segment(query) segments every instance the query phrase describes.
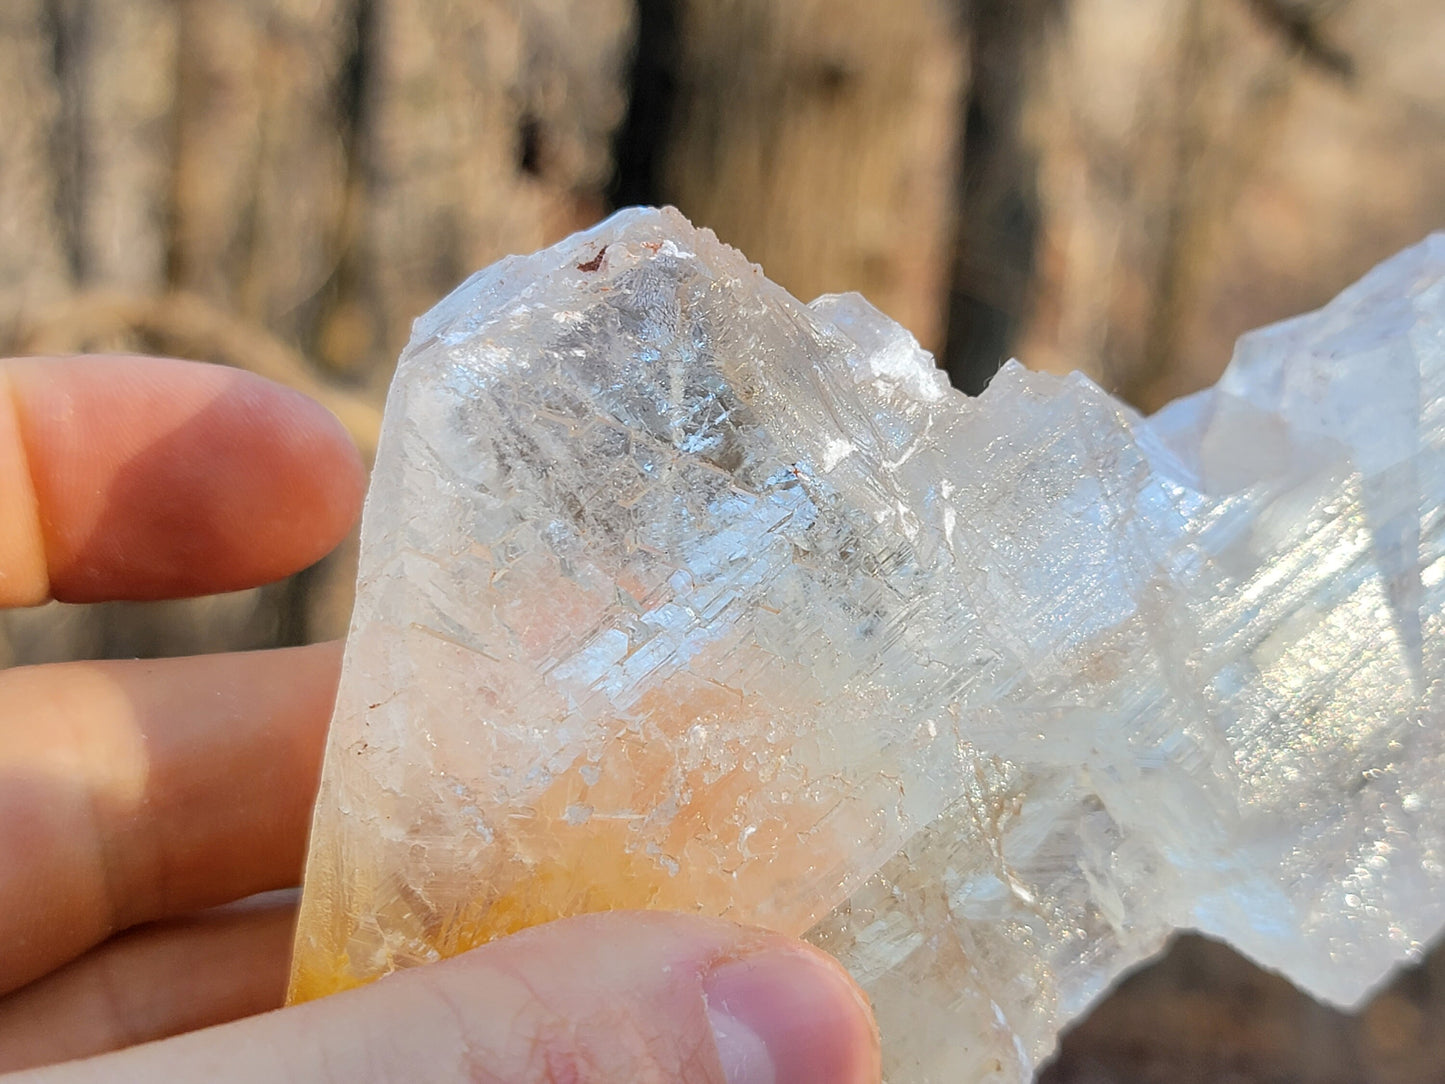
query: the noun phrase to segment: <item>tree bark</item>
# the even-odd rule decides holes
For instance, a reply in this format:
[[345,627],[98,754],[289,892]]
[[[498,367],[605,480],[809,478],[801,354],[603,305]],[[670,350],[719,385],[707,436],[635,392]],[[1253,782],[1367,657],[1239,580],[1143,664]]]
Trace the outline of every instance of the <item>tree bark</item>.
[[884,5],[867,0],[683,0],[678,9],[679,42],[675,69],[676,93],[661,172],[661,196],[763,265],[769,275],[805,301],[823,292],[857,290],[912,331],[927,348],[940,349],[952,249],[961,110],[967,73],[965,30],[953,4],[943,0],[902,0]]

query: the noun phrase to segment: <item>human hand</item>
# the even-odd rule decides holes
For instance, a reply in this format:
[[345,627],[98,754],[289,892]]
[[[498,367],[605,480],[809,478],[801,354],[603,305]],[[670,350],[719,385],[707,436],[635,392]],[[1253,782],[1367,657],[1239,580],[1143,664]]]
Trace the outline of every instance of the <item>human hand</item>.
[[[399,973],[364,989],[273,1013],[283,994],[294,912],[290,898],[232,902],[297,882],[339,665],[337,645],[174,660],[60,664],[0,671],[0,1072],[86,1057],[0,1080],[46,1082],[261,1080],[375,1082],[434,1080],[862,1084],[879,1079],[877,1042],[864,1000],[840,968],[817,950],[762,931],[681,915],[618,913],[561,921],[501,940],[451,961]],[[364,485],[362,465],[336,420],[309,400],[237,370],[155,359],[0,360],[0,607],[46,600],[154,599],[236,589],[277,579],[322,557],[355,522]]]

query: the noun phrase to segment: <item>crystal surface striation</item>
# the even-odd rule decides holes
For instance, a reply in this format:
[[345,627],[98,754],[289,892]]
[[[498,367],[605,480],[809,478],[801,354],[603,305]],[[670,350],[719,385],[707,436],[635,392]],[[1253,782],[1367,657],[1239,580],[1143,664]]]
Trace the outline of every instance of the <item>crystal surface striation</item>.
[[798,303],[739,255],[671,210],[631,210],[543,252],[483,270],[418,321],[392,387],[364,522],[358,595],[315,819],[292,976],[292,1000],[321,996],[558,916],[624,906],[702,911],[805,935],[841,958],[874,999],[890,1082],[1025,1080],[1066,1023],[1179,927],[1217,935],[1320,997],[1352,1005],[1445,925],[1445,742],[1440,731],[1445,638],[1445,233],[1385,263],[1322,310],[1243,337],[1221,383],[1145,419],[1079,375],[1059,379],[1008,364],[977,400],[954,392],[910,335],[854,294]]

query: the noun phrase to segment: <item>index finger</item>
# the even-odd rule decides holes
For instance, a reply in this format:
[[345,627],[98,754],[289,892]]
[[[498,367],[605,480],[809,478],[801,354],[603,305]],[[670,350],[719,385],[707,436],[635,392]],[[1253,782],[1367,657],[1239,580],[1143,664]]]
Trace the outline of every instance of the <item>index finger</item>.
[[169,359],[110,357],[0,359],[0,606],[32,605],[51,597],[72,602],[178,597],[244,588],[281,578],[323,557],[349,530],[359,511],[366,478],[359,454],[336,418],[306,397],[241,370]]

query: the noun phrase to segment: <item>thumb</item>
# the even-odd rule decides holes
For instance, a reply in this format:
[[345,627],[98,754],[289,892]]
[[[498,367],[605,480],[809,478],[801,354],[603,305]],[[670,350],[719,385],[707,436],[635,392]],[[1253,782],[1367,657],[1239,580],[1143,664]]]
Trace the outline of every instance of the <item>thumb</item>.
[[368,1084],[423,1081],[483,1081],[507,1084],[560,1081],[594,1084],[876,1084],[880,1076],[878,1042],[866,1001],[837,962],[809,946],[766,932],[715,920],[671,914],[618,912],[560,921],[505,938],[450,961],[397,973],[366,988],[217,1028],[35,1073],[33,1084],[95,1084],[107,1082],[276,1080]]

